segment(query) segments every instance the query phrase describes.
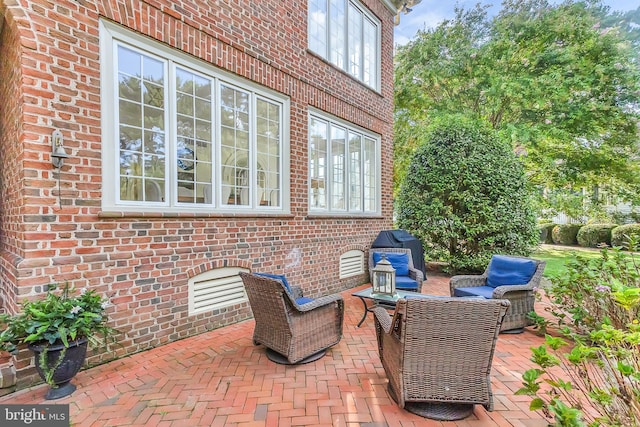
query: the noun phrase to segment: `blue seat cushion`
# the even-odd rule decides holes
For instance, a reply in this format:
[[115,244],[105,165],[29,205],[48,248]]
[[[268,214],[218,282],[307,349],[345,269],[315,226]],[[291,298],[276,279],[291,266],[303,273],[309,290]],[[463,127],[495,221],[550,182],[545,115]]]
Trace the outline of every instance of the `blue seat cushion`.
[[478,296],[483,297],[487,299],[492,299],[492,295],[495,288],[488,286],[479,286],[475,287],[455,288],[453,297],[463,297]]
[[416,280],[414,280],[409,276],[400,276],[396,275],[396,288],[398,289],[409,290],[418,290],[418,284]]
[[299,297],[301,298],[297,298],[295,301],[298,305],[302,305],[306,303],[314,301],[314,299],[306,297]]
[[285,276],[285,275],[272,274],[268,273],[261,273],[255,272],[257,273],[252,273],[258,276],[279,280],[283,283],[286,288],[290,293],[292,292],[289,284]]
[[396,271],[396,276],[409,276],[409,259],[407,253],[381,252],[374,252],[373,255],[374,267],[382,258],[383,253],[386,258],[391,264]]
[[501,255],[493,255],[488,268],[487,275],[486,285],[493,288],[505,285],[522,285],[528,283],[531,279],[536,271],[537,265],[534,260],[523,258],[517,258]]

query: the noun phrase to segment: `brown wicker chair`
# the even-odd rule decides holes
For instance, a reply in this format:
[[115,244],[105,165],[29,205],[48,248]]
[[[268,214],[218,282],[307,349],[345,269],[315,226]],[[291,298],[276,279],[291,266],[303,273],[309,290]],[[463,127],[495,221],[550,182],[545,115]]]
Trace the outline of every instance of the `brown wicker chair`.
[[[546,263],[545,261],[524,257],[510,256],[526,260],[532,260],[537,264],[535,272],[528,283],[521,285],[508,285],[495,287],[487,297],[499,299],[508,299],[511,304],[509,311],[502,322],[501,332],[508,333],[517,333],[522,332],[524,327],[534,324],[528,313],[534,312],[535,296],[535,288],[539,287]],[[453,296],[457,288],[464,288],[485,287],[487,281],[489,266],[487,267],[482,275],[463,275],[453,276],[450,280],[450,295]]]
[[[373,280],[373,269],[375,266],[373,256],[374,253],[406,253],[408,257],[409,277],[417,282],[417,289],[411,286],[405,287],[398,283],[395,284],[398,289],[410,290],[420,292],[424,278],[423,272],[414,266],[411,249],[407,248],[369,248],[369,266],[370,280]],[[398,277],[396,277],[396,281],[398,282]]]
[[374,307],[376,332],[380,358],[389,381],[388,388],[390,394],[400,407],[423,417],[442,420],[464,419],[472,413],[474,404],[480,404],[490,411],[494,408],[490,380],[491,365],[501,321],[510,303],[506,300],[490,300],[474,298],[426,297],[422,298],[399,299],[392,318],[383,307]]
[[308,363],[323,356],[326,349],[338,343],[342,339],[344,308],[344,302],[339,294],[325,296],[300,304],[295,301],[303,296],[300,287],[290,286],[290,293],[281,280],[240,272],[244,284],[255,320],[253,340],[254,344],[263,344],[267,349],[267,356],[274,362],[286,364]]

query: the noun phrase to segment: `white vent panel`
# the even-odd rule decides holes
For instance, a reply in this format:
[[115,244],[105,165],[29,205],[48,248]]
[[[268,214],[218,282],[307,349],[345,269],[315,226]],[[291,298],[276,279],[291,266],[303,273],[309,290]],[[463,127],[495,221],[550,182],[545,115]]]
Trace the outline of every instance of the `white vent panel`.
[[192,278],[189,281],[189,314],[191,315],[235,305],[247,301],[247,297],[245,292],[243,283],[238,273],[247,270],[234,267],[226,267],[208,271]]
[[362,274],[364,273],[364,252],[357,250],[352,250],[343,254],[340,258],[339,274],[339,278],[345,278]]

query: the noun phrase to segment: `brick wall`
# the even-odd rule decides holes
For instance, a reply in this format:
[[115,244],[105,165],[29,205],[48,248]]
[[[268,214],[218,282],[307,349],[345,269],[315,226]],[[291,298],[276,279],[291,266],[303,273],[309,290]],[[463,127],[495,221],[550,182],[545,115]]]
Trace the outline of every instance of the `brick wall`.
[[18,21],[24,20],[24,14],[19,12],[15,15],[9,14],[5,7],[0,7],[0,16],[7,14],[0,25],[0,101],[0,161],[3,166],[0,170],[0,236],[2,247],[0,259],[0,297],[3,309],[15,312],[17,264],[23,257],[20,217],[24,194],[20,189],[23,178],[23,155],[22,144],[24,137],[21,126],[23,103],[21,82],[22,74],[19,64],[22,50]]
[[[362,1],[381,20],[383,64],[381,94],[373,91],[306,50],[307,0],[219,1],[83,1],[50,1],[0,0],[5,19],[0,40],[0,95],[3,100],[0,121],[2,200],[2,295],[13,312],[19,299],[41,293],[46,283],[67,281],[77,287],[90,286],[111,298],[110,314],[114,326],[124,333],[117,356],[133,353],[251,317],[247,304],[197,316],[187,316],[187,279],[209,269],[230,266],[287,273],[291,282],[302,286],[310,297],[342,290],[367,281],[367,275],[338,280],[339,256],[352,248],[367,249],[380,230],[391,228],[393,17],[380,0]],[[101,212],[102,165],[101,158],[100,64],[98,22],[103,17],[290,97],[291,139],[291,214],[271,217],[206,215],[118,214]],[[307,186],[307,128],[309,105],[382,135],[382,216],[378,218],[337,217],[329,218],[309,216]],[[50,134],[60,128],[71,156],[59,173],[50,164]],[[28,385],[34,377],[27,353],[19,356],[20,386]],[[89,361],[93,363],[115,356],[111,354],[94,354]]]

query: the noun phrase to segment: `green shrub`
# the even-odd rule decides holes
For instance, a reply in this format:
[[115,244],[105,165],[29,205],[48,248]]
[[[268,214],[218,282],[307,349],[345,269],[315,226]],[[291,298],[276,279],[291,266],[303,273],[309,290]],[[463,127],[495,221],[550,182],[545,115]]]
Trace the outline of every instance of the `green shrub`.
[[552,231],[556,224],[551,222],[545,222],[543,223],[539,223],[537,226],[540,233],[540,243],[551,244],[553,243],[552,235]]
[[587,224],[580,228],[577,234],[577,241],[580,246],[587,247],[597,247],[603,244],[610,246],[611,244],[611,237],[612,231],[618,224]]
[[[551,286],[543,290],[550,302],[546,310],[551,316],[545,317],[532,314],[541,330],[555,329],[559,336],[547,335],[543,345],[532,348],[532,361],[538,366],[523,373],[523,386],[516,394],[532,396],[530,410],[541,410],[548,419],[553,419],[555,427],[573,427],[596,426],[616,427],[640,425],[640,321],[640,268],[632,257],[618,250],[604,249],[598,259],[579,257],[567,263],[567,273],[553,278]],[[590,404],[585,404],[584,399],[588,399]],[[584,410],[590,406],[594,410]]]
[[552,239],[553,243],[557,244],[566,245],[577,245],[577,234],[579,230],[583,225],[581,224],[559,224],[553,228],[552,233]]
[[515,255],[528,255],[539,239],[535,221],[532,194],[527,183],[522,165],[507,142],[500,140],[496,132],[487,125],[463,116],[454,116],[438,120],[427,132],[420,133],[419,145],[411,160],[410,165],[397,199],[398,214],[397,227],[407,230],[421,240],[427,257],[447,262],[450,272],[458,271],[483,272],[493,253],[507,253]]
[[616,247],[621,247],[624,249],[629,250],[628,244],[630,239],[634,239],[637,240],[640,236],[640,224],[635,223],[633,224],[628,224],[622,225],[617,227],[612,230],[611,242],[611,246]]

